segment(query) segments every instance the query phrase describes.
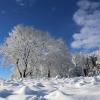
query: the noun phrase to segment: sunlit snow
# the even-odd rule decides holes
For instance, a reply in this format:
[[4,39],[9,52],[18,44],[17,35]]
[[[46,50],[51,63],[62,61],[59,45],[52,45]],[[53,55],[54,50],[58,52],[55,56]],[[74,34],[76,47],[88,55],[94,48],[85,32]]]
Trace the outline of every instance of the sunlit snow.
[[7,81],[1,80],[0,83],[0,100],[100,100],[100,76],[95,76],[97,77],[82,77],[70,78],[66,78],[60,79],[56,78],[46,79],[48,78],[36,79],[31,79],[9,80],[5,80]]

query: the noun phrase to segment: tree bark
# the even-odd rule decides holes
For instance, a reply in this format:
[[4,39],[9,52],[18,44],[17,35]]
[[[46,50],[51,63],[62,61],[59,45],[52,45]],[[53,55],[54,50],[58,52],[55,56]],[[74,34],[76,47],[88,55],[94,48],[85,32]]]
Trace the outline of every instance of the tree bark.
[[20,70],[18,65],[19,61],[19,60],[18,58],[16,63],[19,74],[20,74],[20,78],[22,78],[22,74]]
[[48,78],[52,77],[51,76],[50,73],[50,69],[48,69]]
[[27,67],[27,63],[26,61],[25,68],[23,74],[23,78],[27,77],[26,76]]

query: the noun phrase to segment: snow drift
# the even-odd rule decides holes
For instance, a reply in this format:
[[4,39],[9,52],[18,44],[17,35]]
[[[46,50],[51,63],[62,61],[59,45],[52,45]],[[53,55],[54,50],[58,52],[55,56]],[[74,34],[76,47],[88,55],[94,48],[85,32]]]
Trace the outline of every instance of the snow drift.
[[68,78],[64,78],[60,79],[56,78],[46,79],[47,78],[37,79],[32,79],[14,80],[9,80],[3,81],[5,80],[0,80],[0,100],[100,100],[100,76],[97,76],[93,77],[82,77]]

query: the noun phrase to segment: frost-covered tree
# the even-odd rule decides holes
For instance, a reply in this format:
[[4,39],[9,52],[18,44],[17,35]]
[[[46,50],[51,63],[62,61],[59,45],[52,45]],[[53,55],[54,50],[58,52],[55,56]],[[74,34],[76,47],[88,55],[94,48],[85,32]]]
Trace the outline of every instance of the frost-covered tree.
[[19,25],[15,27],[14,28],[9,34],[9,38],[8,36],[7,38],[3,46],[2,45],[2,50],[1,50],[3,55],[4,55],[6,63],[7,62],[13,64],[15,70],[16,68],[16,74],[19,74],[21,78],[22,77],[25,77],[32,73],[32,71],[35,65],[38,61],[40,57],[42,50],[45,47],[43,47],[45,44],[48,38],[49,37],[47,33],[34,29],[34,28],[22,25]]
[[12,76],[15,77],[21,77],[36,76],[47,76],[49,77],[59,75],[62,77],[64,77],[69,76],[69,72],[72,67],[71,57],[70,54],[69,54],[66,46],[62,39],[55,39],[53,38],[46,32],[41,31],[28,26],[20,25],[18,25],[13,28],[13,29],[9,34],[9,36],[1,47],[1,52],[4,57],[6,62],[4,63],[9,63],[13,65],[13,72]]
[[70,73],[70,71],[73,67],[73,65],[71,61],[71,56],[69,52],[68,53],[68,49],[65,44],[63,40],[61,39],[59,39],[55,41],[54,39],[50,39],[48,42],[47,49],[48,47],[47,52],[48,50],[47,54],[44,59],[45,65],[47,68],[47,75],[48,77],[60,75],[58,76],[63,77],[68,77]]
[[74,65],[75,66],[74,71],[73,73],[77,76],[81,76],[83,74],[82,71],[83,66],[82,63],[82,56],[80,54],[76,53],[77,54],[73,54],[72,57],[72,61]]
[[99,55],[93,54],[74,54],[72,58],[72,61],[75,66],[75,68],[74,72],[76,75],[77,76],[90,76],[99,75],[100,73],[99,57]]
[[74,72],[75,75],[78,76],[87,76],[88,74],[89,66],[91,62],[90,61],[87,55],[80,53],[75,53],[77,54],[73,54],[72,61],[75,67]]

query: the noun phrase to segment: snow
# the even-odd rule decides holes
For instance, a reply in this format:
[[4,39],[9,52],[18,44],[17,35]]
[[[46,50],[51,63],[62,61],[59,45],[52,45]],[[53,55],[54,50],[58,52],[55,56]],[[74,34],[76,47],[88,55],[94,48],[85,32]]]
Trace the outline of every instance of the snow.
[[84,77],[66,78],[61,78],[63,79],[56,78],[46,79],[48,78],[36,79],[31,79],[9,80],[0,80],[0,100],[100,100],[100,76],[96,76],[94,77]]

